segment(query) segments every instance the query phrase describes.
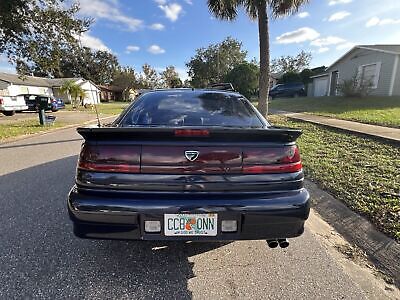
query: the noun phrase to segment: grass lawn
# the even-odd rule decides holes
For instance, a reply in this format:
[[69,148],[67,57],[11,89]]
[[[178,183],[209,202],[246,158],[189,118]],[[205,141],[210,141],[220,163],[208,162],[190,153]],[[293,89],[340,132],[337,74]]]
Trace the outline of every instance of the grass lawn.
[[377,97],[355,98],[333,97],[322,97],[318,98],[276,99],[270,102],[270,109],[283,110],[293,112],[304,112],[336,118],[371,124],[400,128],[400,97]]
[[302,156],[306,177],[315,182],[355,211],[367,217],[382,231],[400,241],[400,151],[398,147],[385,144],[370,139],[348,134],[303,122],[291,121],[281,116],[271,116],[270,121],[276,125],[303,129],[303,134],[298,141]]
[[65,126],[65,124],[59,122],[55,122],[54,125],[48,126],[41,126],[38,119],[33,120],[25,120],[17,122],[10,124],[0,124],[0,141],[3,141],[9,138],[24,135],[47,131],[47,130],[60,127]]
[[[110,103],[102,103],[97,105],[97,109],[99,114],[102,115],[115,115],[120,114],[123,110],[125,108],[131,103],[129,102],[114,102]],[[85,108],[81,106],[75,110],[89,112],[95,114],[95,110],[94,107],[86,108]],[[71,104],[66,104],[66,109],[70,111],[73,111]]]

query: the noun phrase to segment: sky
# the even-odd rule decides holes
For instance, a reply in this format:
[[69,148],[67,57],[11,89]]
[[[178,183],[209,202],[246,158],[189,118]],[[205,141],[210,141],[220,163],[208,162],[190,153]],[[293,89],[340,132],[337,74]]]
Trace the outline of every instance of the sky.
[[[234,22],[216,20],[208,10],[207,0],[80,0],[81,9],[79,15],[93,18],[94,22],[90,30],[81,37],[81,44],[92,48],[110,51],[118,57],[120,64],[133,67],[139,72],[143,63],[148,63],[160,71],[170,65],[175,65],[182,79],[187,79],[187,71],[185,65],[200,47],[206,47],[211,43],[218,43],[229,35],[243,43],[243,49],[248,50],[248,59],[259,58],[257,23],[249,19],[242,9]],[[271,59],[285,55],[296,55],[302,50],[313,52],[311,67],[331,64],[355,45],[362,44],[400,44],[400,0],[311,0],[297,14],[283,18],[270,20]],[[16,72],[4,57],[0,56],[0,72]]]

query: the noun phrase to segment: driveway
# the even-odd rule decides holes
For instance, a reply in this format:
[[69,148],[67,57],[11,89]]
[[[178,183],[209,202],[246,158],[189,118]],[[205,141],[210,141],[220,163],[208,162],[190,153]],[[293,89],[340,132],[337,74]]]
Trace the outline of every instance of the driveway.
[[250,241],[226,243],[172,243],[83,240],[74,237],[66,209],[67,194],[74,181],[74,173],[81,140],[73,128],[30,138],[21,141],[0,145],[0,196],[1,219],[0,234],[0,299],[38,298],[43,299],[76,298],[125,299],[129,298],[140,299],[158,298],[163,299],[218,299],[222,298],[261,299],[395,299],[395,295],[382,280],[371,275],[369,271],[347,260],[326,242],[326,238],[336,234],[330,229],[321,232],[321,228],[329,226],[313,214],[302,237],[292,240],[289,249],[269,249],[264,241]]

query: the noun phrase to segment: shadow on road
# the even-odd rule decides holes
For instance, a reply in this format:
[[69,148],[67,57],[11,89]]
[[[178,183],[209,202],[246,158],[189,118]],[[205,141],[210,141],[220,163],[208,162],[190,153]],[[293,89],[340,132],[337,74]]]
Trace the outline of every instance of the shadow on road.
[[77,138],[75,139],[68,139],[52,141],[36,143],[29,143],[31,144],[24,143],[20,145],[7,145],[9,144],[1,145],[0,143],[0,149],[20,148],[24,148],[32,146],[37,146],[53,144],[58,144],[74,142],[78,141],[82,141],[82,138]]
[[74,237],[66,209],[66,199],[68,191],[73,184],[77,156],[67,158],[40,165],[0,177],[0,206],[1,210],[0,245],[0,298],[140,298],[171,298],[186,299],[191,298],[191,293],[187,288],[187,280],[193,277],[192,266],[188,257],[223,246],[222,243],[169,243],[147,242],[82,240]]

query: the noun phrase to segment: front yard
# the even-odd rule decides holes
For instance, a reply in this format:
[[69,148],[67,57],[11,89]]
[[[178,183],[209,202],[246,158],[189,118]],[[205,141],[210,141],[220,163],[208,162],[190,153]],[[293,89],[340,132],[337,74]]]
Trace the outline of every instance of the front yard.
[[400,241],[400,172],[400,155],[399,148],[355,135],[347,134],[334,130],[304,122],[291,121],[281,116],[270,116],[269,120],[276,125],[303,129],[303,135],[299,138],[298,142],[302,155],[306,177],[317,183],[321,187],[343,202],[355,211],[367,217],[382,231]]
[[[109,103],[102,103],[97,105],[97,110],[100,116],[111,115],[119,114],[131,103],[129,102],[113,102]],[[96,113],[94,105],[87,108],[85,108],[81,106],[76,109],[72,109],[72,108],[71,104],[67,104],[65,108],[69,111],[81,111],[95,114]]]
[[281,110],[293,112],[305,112],[319,115],[365,123],[391,127],[400,128],[400,97],[377,97],[355,98],[333,97],[321,97],[319,98],[304,98],[278,99],[270,101],[270,108],[274,110]]

